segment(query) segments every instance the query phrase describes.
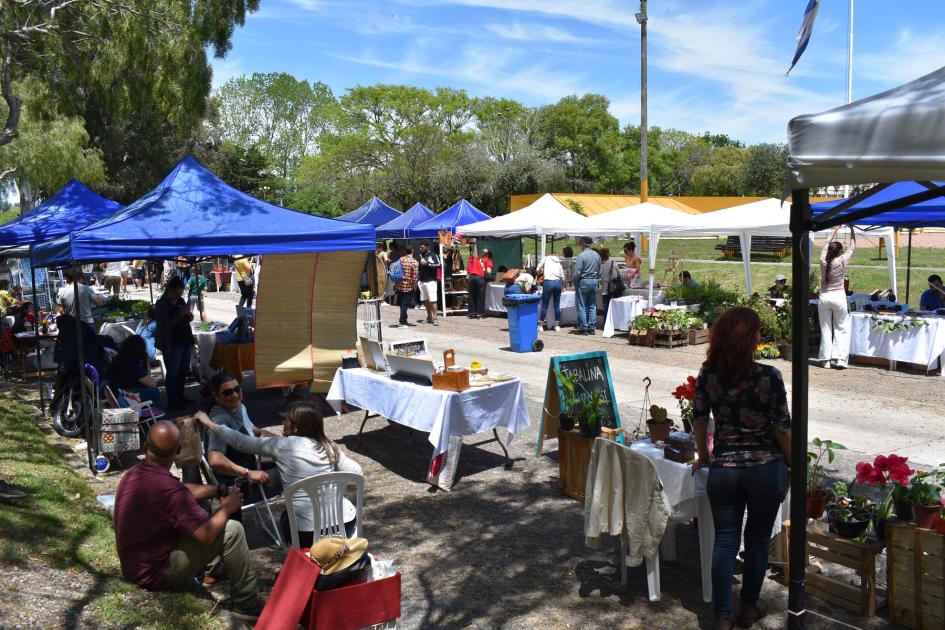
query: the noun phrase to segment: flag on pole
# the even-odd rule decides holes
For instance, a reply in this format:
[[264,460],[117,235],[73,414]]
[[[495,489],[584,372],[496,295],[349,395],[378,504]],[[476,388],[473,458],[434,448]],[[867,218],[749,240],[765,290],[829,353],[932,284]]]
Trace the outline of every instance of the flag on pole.
[[797,47],[790,67],[784,76],[788,76],[806,49],[813,29],[814,24],[819,8],[820,0],[810,0],[805,10],[802,22],[797,35]]

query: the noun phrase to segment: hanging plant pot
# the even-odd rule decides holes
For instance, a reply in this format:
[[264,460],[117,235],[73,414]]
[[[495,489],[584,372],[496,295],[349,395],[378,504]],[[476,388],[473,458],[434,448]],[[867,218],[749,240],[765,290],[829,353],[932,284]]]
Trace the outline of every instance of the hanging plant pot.
[[563,414],[559,414],[559,422],[560,428],[564,431],[570,431],[574,429],[575,424],[575,420],[574,416]]
[[915,505],[914,509],[916,526],[925,529],[936,529],[940,518],[940,511],[941,507],[938,503],[934,505]]
[[821,489],[816,489],[809,492],[806,500],[807,510],[807,518],[814,519],[818,519],[822,517],[824,513],[828,495],[826,491]]
[[668,438],[672,426],[671,422],[655,423],[657,422],[647,421],[647,425],[650,436],[651,442],[655,443],[660,441],[665,442]]

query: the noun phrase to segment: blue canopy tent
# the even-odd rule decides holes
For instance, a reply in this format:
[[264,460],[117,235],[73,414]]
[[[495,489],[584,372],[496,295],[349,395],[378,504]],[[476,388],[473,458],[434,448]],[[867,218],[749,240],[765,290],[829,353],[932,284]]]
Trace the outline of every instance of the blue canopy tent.
[[0,248],[29,246],[55,239],[112,215],[122,208],[120,204],[100,196],[77,180],[72,179],[54,195],[28,213],[0,227]]
[[377,238],[399,238],[403,239],[408,238],[408,230],[436,216],[434,212],[421,203],[417,203],[396,218],[382,225],[377,228]]
[[822,217],[842,220],[849,215],[877,212],[857,220],[859,225],[890,227],[908,230],[906,289],[905,301],[909,303],[911,284],[911,269],[912,235],[914,229],[920,227],[945,227],[945,198],[937,196],[901,206],[901,201],[916,195],[927,196],[932,191],[945,185],[943,182],[902,181],[889,184],[881,184],[851,198],[811,204],[812,218],[816,220]]
[[340,220],[368,225],[379,226],[389,222],[399,217],[402,213],[383,202],[378,197],[374,196],[367,202],[357,209],[337,218]]
[[408,229],[408,238],[437,238],[439,230],[446,230],[455,231],[458,226],[471,224],[491,218],[477,209],[463,198],[444,212]]
[[35,247],[33,251],[34,264],[54,266],[89,260],[101,261],[152,258],[223,256],[234,254],[308,253],[375,249],[374,227],[332,220],[287,209],[259,200],[229,186],[191,157],[184,157],[158,186],[113,216],[73,232],[68,236]]

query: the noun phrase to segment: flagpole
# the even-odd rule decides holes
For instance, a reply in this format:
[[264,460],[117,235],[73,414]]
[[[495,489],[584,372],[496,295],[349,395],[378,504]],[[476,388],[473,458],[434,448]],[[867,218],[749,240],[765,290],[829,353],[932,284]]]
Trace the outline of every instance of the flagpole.
[[848,104],[852,102],[852,87],[853,65],[853,39],[854,35],[853,31],[854,17],[854,0],[849,0],[849,20],[848,43],[847,87],[847,102]]

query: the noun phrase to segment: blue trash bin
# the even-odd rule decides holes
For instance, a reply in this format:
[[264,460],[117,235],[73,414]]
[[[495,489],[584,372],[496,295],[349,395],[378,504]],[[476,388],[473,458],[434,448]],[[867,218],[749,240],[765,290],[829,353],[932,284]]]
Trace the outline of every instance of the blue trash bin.
[[543,350],[543,342],[537,338],[538,316],[538,306],[541,299],[540,295],[526,294],[512,294],[504,297],[503,302],[507,309],[510,344],[512,351],[522,353]]

